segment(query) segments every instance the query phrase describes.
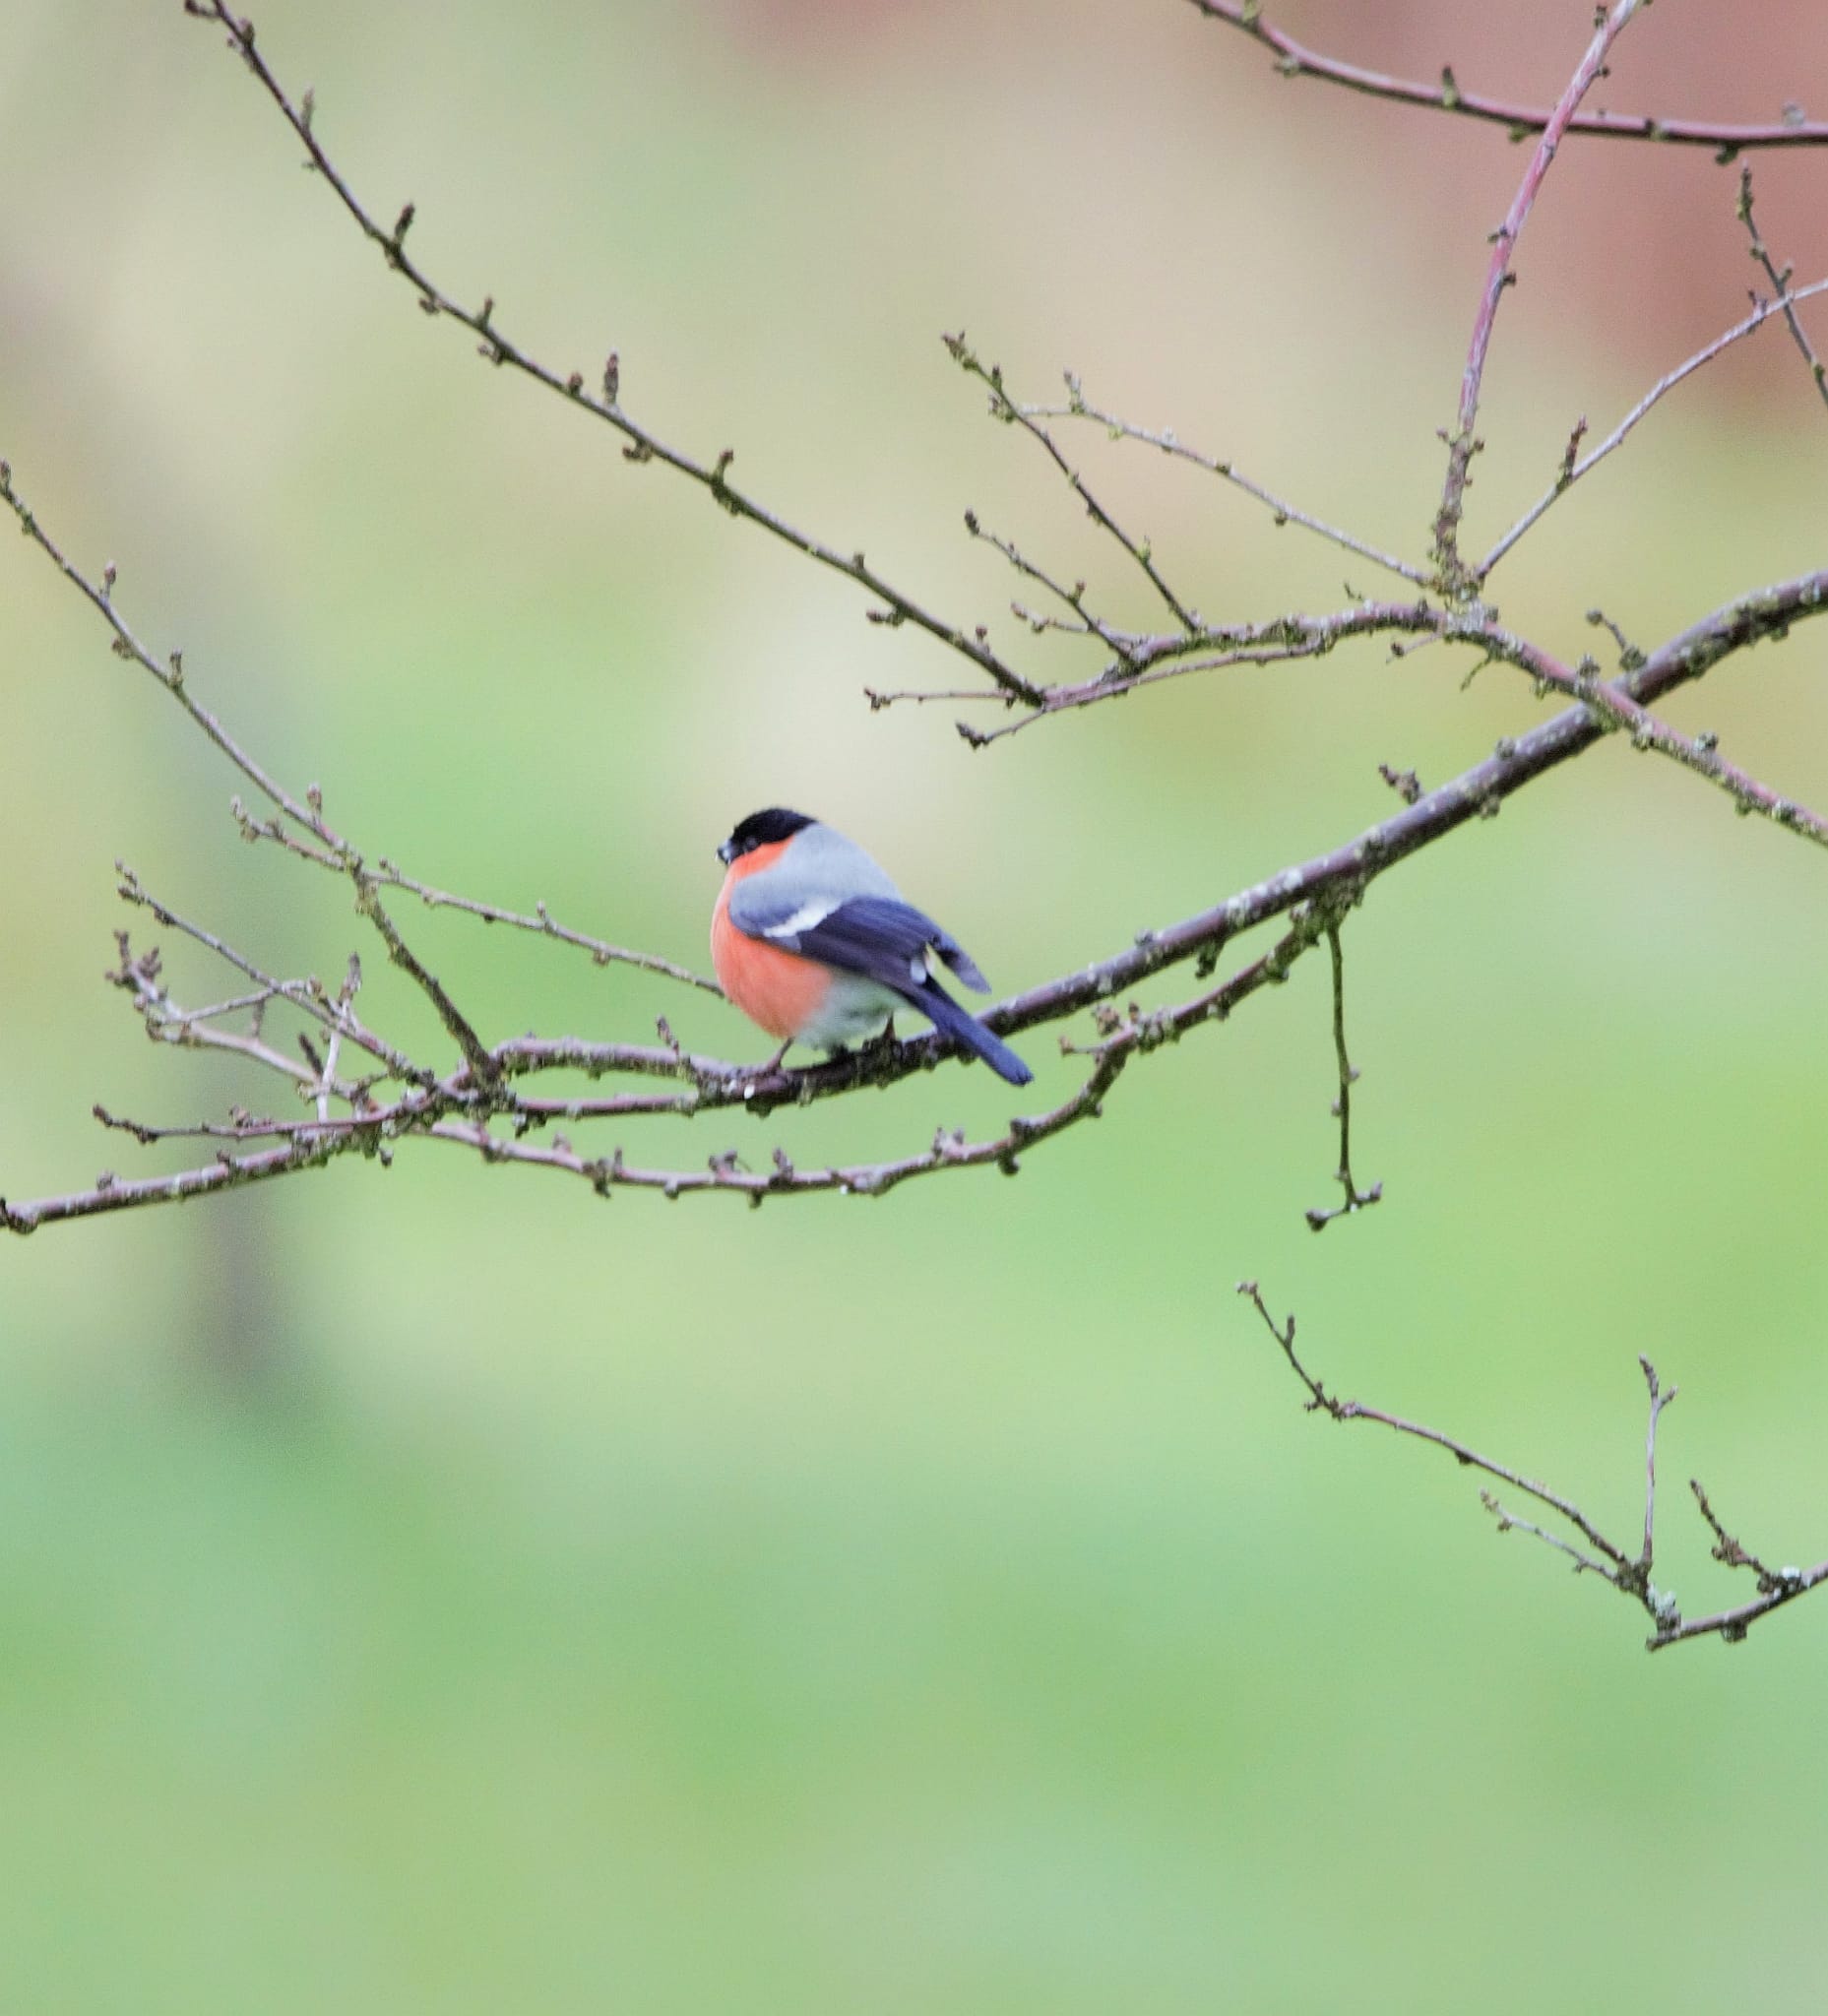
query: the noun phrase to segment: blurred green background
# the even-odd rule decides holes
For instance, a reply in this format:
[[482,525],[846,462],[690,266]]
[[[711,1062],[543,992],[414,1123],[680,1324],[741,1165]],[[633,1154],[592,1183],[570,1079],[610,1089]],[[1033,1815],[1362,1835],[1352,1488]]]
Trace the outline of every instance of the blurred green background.
[[[1640,1514],[1643,1351],[1685,1392],[1665,1425],[1665,1581],[1693,1614],[1751,1592],[1711,1563],[1682,1482],[1698,1472],[1745,1541],[1781,1560],[1827,1545],[1821,860],[1673,770],[1609,744],[1380,884],[1349,935],[1359,1168],[1387,1203],[1313,1238],[1335,1155],[1325,966],[1128,1075],[1105,1117],[995,1175],[753,1211],[619,1196],[433,1153],[0,1244],[0,2004],[17,2011],[1820,2008],[1828,1776],[1816,1726],[1828,1608],[1647,1660],[1639,1614],[1481,1514],[1470,1481],[1421,1450],[1316,1421],[1231,1283],[1257,1275],[1331,1383],[1434,1422],[1561,1484],[1623,1534]],[[870,715],[860,688],[957,678],[912,632],[867,628],[859,599],[413,312],[213,32],[164,7],[12,0],[0,37],[0,450],[48,523],[282,777],[321,782],[343,830],[430,880],[702,965],[718,838],[757,803],[805,803],[862,837],[1011,988],[1100,955],[1382,817],[1381,760],[1439,782],[1543,712],[1521,686],[1431,650],[1193,680],[969,753],[943,708]],[[272,0],[259,36],[379,215],[416,198],[415,252],[544,359],[594,375],[615,346],[628,408],[803,523],[1063,676],[1004,614],[1013,580],[960,526],[966,505],[1139,619],[1151,613],[1027,444],[987,422],[937,341],[958,326],[1037,397],[1061,370],[1373,539],[1422,547],[1485,244],[1523,161],[1498,134],[1282,84],[1245,42],[1169,4],[414,6]],[[174,1164],[93,1128],[90,1102],[175,1121],[247,1094],[220,1065],[151,1047],[110,990],[113,857],[278,968],[333,975],[362,945],[376,1016],[435,1045],[329,878],[233,840],[229,773],[32,550],[0,542],[0,1188],[17,1199]],[[1585,145],[1550,177],[1494,347],[1472,525],[1491,536],[1544,485],[1580,411],[1601,427],[1744,304],[1733,174],[1698,155]],[[1648,646],[1735,593],[1822,562],[1824,416],[1775,329],[1682,392],[1509,562],[1494,587],[1508,621],[1572,657],[1597,602]],[[1209,615],[1328,607],[1369,575],[1208,483],[1086,438],[1084,455]],[[724,1007],[439,914],[409,921],[481,1027],[642,1039],[662,1009],[695,1047],[758,1050]],[[1768,118],[1828,57],[1816,9],[1651,16],[1620,46],[1610,102]],[[1287,25],[1345,55],[1549,97],[1587,35],[1589,8],[1306,5]],[[1728,663],[1670,711],[1809,803],[1828,795],[1828,633]],[[828,1111],[620,1138],[654,1157],[880,1155],[1009,1110],[988,1072],[953,1070]],[[1765,232],[1805,279],[1828,269],[1820,159],[1760,168]],[[181,991],[214,977],[168,944]]]

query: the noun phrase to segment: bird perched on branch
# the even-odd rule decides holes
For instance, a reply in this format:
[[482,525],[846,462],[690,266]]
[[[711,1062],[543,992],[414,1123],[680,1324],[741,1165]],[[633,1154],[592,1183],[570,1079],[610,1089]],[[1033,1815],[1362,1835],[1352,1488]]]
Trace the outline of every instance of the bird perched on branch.
[[729,1000],[782,1044],[776,1063],[794,1042],[830,1051],[877,1038],[904,1006],[917,1009],[943,1035],[977,1056],[1012,1085],[1026,1085],[1034,1076],[1024,1061],[944,991],[933,975],[935,955],[973,991],[988,992],[988,982],[959,943],[932,919],[907,903],[879,864],[837,830],[796,812],[776,806],[746,817],[716,851],[728,868],[712,916],[711,948],[717,976]]

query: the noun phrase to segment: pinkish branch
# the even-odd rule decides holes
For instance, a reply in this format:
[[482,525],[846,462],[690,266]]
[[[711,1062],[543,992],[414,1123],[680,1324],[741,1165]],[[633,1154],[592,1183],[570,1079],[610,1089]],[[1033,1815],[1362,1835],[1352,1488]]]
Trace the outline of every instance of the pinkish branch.
[[1603,71],[1613,42],[1637,11],[1642,0],[1614,0],[1609,12],[1601,15],[1587,49],[1545,124],[1504,220],[1497,229],[1465,363],[1456,424],[1448,439],[1448,464],[1434,528],[1434,558],[1446,591],[1458,600],[1471,600],[1478,584],[1459,556],[1458,537],[1472,461],[1481,445],[1475,432],[1486,359],[1502,292],[1514,281],[1510,262],[1560,142],[1587,93]]
[[1749,235],[1749,254],[1759,265],[1774,287],[1792,338],[1804,361],[1820,397],[1828,405],[1828,369],[1816,353],[1797,316],[1791,287],[1794,267],[1778,268],[1758,228],[1754,215],[1752,169],[1747,162],[1741,168],[1736,214]]
[[[1276,54],[1278,72],[1288,79],[1312,78],[1379,98],[1503,126],[1515,142],[1546,128],[1553,114],[1547,109],[1502,100],[1463,89],[1451,67],[1443,67],[1439,84],[1429,85],[1406,80],[1333,58],[1305,46],[1262,18],[1261,0],[1190,0],[1200,14],[1243,32]],[[1578,112],[1565,129],[1580,136],[1708,147],[1727,159],[1739,151],[1828,146],[1828,123],[1789,115],[1776,122],[1748,124],[1597,111]]]
[[[1544,651],[1486,621],[1463,632],[1463,641],[1478,643],[1490,655],[1523,668],[1544,686],[1590,703],[1608,724],[1627,732],[1635,749],[1655,751],[1672,759],[1729,794],[1739,814],[1757,813],[1820,846],[1828,846],[1828,822],[1794,798],[1780,794],[1723,757],[1714,734],[1685,737],[1639,703],[1617,683],[1600,680],[1598,663],[1586,658],[1572,671]],[[1811,580],[1809,608],[1816,613],[1828,604],[1827,571]]]

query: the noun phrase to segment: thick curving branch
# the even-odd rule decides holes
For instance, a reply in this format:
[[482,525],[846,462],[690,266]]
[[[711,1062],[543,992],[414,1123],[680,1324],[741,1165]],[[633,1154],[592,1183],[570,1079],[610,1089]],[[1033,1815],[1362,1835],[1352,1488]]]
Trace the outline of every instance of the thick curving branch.
[[[1324,935],[1335,953],[1335,1037],[1341,1071],[1342,1167],[1349,1185],[1349,1077],[1337,961],[1338,920],[1385,871],[1455,831],[1625,722],[1641,744],[1646,704],[1743,648],[1828,606],[1828,570],[1726,605],[1609,683],[1571,673],[1579,703],[1347,843],[987,1011],[986,1025],[1008,1035],[1094,1011],[1100,1040],[1071,1049],[1092,1059],[1091,1075],[1062,1102],[977,1144],[940,1133],[923,1153],[841,1168],[798,1171],[778,1148],[768,1171],[747,1170],[734,1150],[715,1154],[701,1169],[662,1168],[579,1153],[566,1142],[529,1148],[524,1136],[549,1124],[667,1114],[684,1117],[738,1107],[754,1115],[889,1083],[938,1064],[949,1047],[936,1033],[849,1054],[804,1070],[756,1069],[685,1053],[662,1024],[659,1046],[522,1038],[486,1047],[461,1015],[444,1023],[462,1061],[441,1075],[361,1023],[351,1005],[359,967],[334,997],[319,981],[283,978],[149,891],[124,867],[120,895],[229,964],[253,987],[204,1011],[177,1008],[159,982],[157,954],[134,959],[124,938],[116,975],[156,1040],[231,1049],[278,1072],[314,1109],[305,1120],[233,1113],[228,1124],[167,1129],[98,1115],[144,1142],[193,1132],[225,1143],[208,1167],[124,1184],[110,1172],[86,1191],[0,1207],[0,1228],[17,1232],[112,1211],[191,1198],[303,1171],[354,1151],[387,1159],[397,1141],[419,1136],[470,1147],[490,1161],[539,1166],[587,1177],[599,1192],[631,1186],[679,1195],[719,1191],[750,1198],[828,1191],[879,1196],[915,1175],[985,1166],[1012,1171],[1021,1153],[1095,1115],[1127,1063],[1200,1027],[1225,1021],[1239,1003],[1279,980]],[[111,569],[98,589],[68,559],[13,489],[9,472],[0,481],[25,531],[105,621],[114,653],[151,670],[232,763],[319,844],[290,848],[315,865],[368,873],[356,849],[326,823],[316,788],[297,798],[272,779],[137,640],[114,606]],[[1205,980],[1231,940],[1284,914],[1292,924],[1273,950],[1177,1005],[1118,1012],[1113,1001],[1166,970],[1190,962]],[[674,1080],[678,1092],[583,1099],[527,1098],[519,1081],[551,1070]],[[275,1003],[296,1011],[329,1040],[324,1059],[300,1037],[311,1069],[303,1072],[261,1036],[260,1021]],[[346,1041],[374,1061],[375,1072],[353,1082],[337,1075],[337,1048]],[[1515,644],[1518,660],[1548,685],[1562,680],[1560,668]],[[221,1027],[236,1012],[255,1018],[250,1032]],[[455,907],[486,917],[489,908],[455,900]]]

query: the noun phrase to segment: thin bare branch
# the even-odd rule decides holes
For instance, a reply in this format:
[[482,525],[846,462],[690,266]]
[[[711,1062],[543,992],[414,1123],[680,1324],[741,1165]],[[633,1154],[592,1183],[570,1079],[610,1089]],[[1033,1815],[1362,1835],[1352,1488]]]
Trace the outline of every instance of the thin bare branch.
[[[391,960],[422,990],[473,1071],[487,1073],[489,1050],[440,980],[419,961],[381,901],[378,890],[392,883],[435,906],[439,900],[460,903],[401,874],[391,862],[383,873],[368,866],[360,853],[326,821],[322,792],[313,785],[298,798],[284,788],[230,736],[218,718],[195,702],[187,690],[179,654],[162,665],[125,624],[112,603],[116,570],[108,565],[97,586],[68,559],[13,486],[11,466],[0,460],[0,499],[12,509],[23,531],[100,615],[111,631],[114,654],[140,664],[277,809],[320,844],[314,849],[275,820],[255,821],[237,798],[231,808],[245,837],[279,841],[296,855],[347,875],[355,888],[355,908],[381,935]],[[630,964],[641,964],[713,992],[711,984],[666,962],[626,954]],[[589,941],[594,951],[611,956],[620,951],[599,941]],[[201,940],[228,958],[226,950],[205,933]],[[479,914],[491,914],[490,906],[461,904]],[[552,926],[549,935],[582,938]],[[131,888],[123,886],[122,895],[139,900]],[[492,913],[505,920],[511,914]]]
[[1134,539],[1099,500],[1044,426],[1029,410],[1015,402],[1005,390],[999,365],[985,366],[970,347],[962,332],[943,339],[949,352],[965,372],[987,388],[992,417],[1019,426],[1039,444],[1093,519],[1133,560],[1179,624],[1188,632],[1196,632],[1203,626],[1157,569],[1149,541]]
[[1073,1096],[1040,1116],[1013,1119],[1004,1134],[972,1144],[960,1133],[939,1132],[925,1152],[885,1162],[801,1169],[777,1149],[769,1168],[745,1167],[734,1150],[712,1156],[701,1170],[640,1167],[626,1163],[619,1149],[606,1158],[584,1157],[564,1142],[541,1147],[504,1138],[475,1123],[457,1120],[439,1122],[428,1130],[429,1137],[471,1148],[492,1163],[519,1163],[584,1177],[602,1195],[617,1187],[657,1190],[669,1199],[695,1194],[739,1195],[756,1207],[772,1196],[831,1193],[878,1198],[910,1179],[951,1169],[993,1167],[1013,1176],[1024,1154],[1083,1119],[1100,1115],[1103,1100],[1128,1060],[1122,1053],[1104,1057]]
[[1741,1606],[1687,1622],[1662,1640],[1653,1643],[1652,1649],[1690,1636],[1717,1634],[1727,1643],[1741,1642],[1751,1622],[1828,1580],[1828,1561],[1806,1570],[1793,1566],[1770,1568],[1725,1529],[1698,1480],[1689,1482],[1702,1516],[1715,1538],[1712,1557],[1733,1568],[1747,1567],[1755,1576],[1760,1596]]
[[157,948],[137,957],[132,951],[128,932],[115,932],[121,962],[103,977],[130,995],[150,1039],[181,1047],[206,1048],[235,1054],[276,1072],[303,1090],[316,1086],[320,1075],[265,1041],[257,1030],[242,1032],[217,1028],[214,1018],[248,1005],[285,997],[274,989],[200,1010],[186,1010],[173,1001],[160,979],[160,961]]
[[66,580],[94,607],[111,632],[113,654],[138,663],[176,701],[193,723],[278,810],[335,850],[337,843],[308,805],[293,796],[229,734],[218,718],[194,699],[186,686],[181,653],[174,652],[162,663],[130,629],[113,605],[114,568],[105,568],[100,583],[92,582],[66,556],[14,486],[11,465],[0,459],[0,500],[11,509],[25,536],[43,551]]
[[[1628,682],[1606,683],[1591,659],[1569,668],[1550,654],[1502,628],[1481,604],[1464,612],[1436,607],[1423,598],[1413,604],[1365,603],[1322,617],[1287,616],[1262,624],[1208,630],[1192,638],[1166,636],[1139,641],[1127,663],[1109,666],[1096,679],[1049,689],[1040,707],[997,728],[983,729],[962,720],[955,724],[962,738],[979,749],[1062,713],[1103,703],[1163,680],[1240,663],[1280,662],[1319,657],[1353,636],[1420,633],[1420,642],[1449,641],[1475,646],[1484,655],[1481,663],[1500,660],[1526,670],[1539,685],[1592,705],[1605,726],[1626,730],[1636,748],[1655,751],[1681,764],[1727,794],[1742,814],[1756,813],[1820,845],[1828,845],[1828,822],[1796,799],[1763,784],[1720,755],[1714,736],[1684,737],[1643,705]],[[1687,636],[1683,649],[1714,650],[1699,637],[1731,617],[1738,639],[1732,650],[1762,636],[1783,636],[1791,623],[1828,608],[1827,569],[1734,603]]]
[[0,1197],[0,1228],[25,1235],[47,1224],[70,1222],[124,1209],[161,1203],[177,1203],[319,1166],[354,1143],[349,1136],[321,1141],[301,1139],[260,1155],[238,1159],[224,1153],[214,1164],[170,1175],[128,1181],[109,1178],[86,1191],[41,1199],[22,1207],[11,1207]]
[[1464,1467],[1473,1468],[1549,1508],[1574,1527],[1608,1566],[1590,1561],[1586,1565],[1616,1585],[1633,1570],[1633,1561],[1569,1499],[1548,1486],[1481,1454],[1443,1432],[1355,1401],[1345,1401],[1332,1394],[1298,1357],[1294,1348],[1295,1324],[1292,1312],[1282,1326],[1277,1326],[1255,1281],[1238,1282],[1236,1292],[1249,1299],[1308,1393],[1307,1411],[1324,1413],[1336,1421],[1368,1420],[1443,1450]]
[[1500,1534],[1516,1530],[1570,1557],[1576,1573],[1596,1573],[1604,1580],[1616,1583],[1616,1579],[1606,1565],[1550,1529],[1521,1516],[1511,1510],[1491,1491],[1481,1488],[1479,1495],[1482,1505],[1492,1516]]
[[1479,562],[1477,574],[1481,583],[1519,540],[1569,488],[1620,446],[1633,429],[1667,394],[1736,342],[1761,328],[1773,310],[1828,292],[1828,278],[1773,299],[1758,299],[1749,314],[1657,382],[1604,440],[1584,456],[1578,456],[1578,444],[1587,427],[1584,418],[1579,424],[1554,481]]
[[922,705],[936,703],[987,703],[1009,710],[1017,704],[1009,697],[987,688],[960,689],[878,689],[865,686],[862,690],[872,712],[883,711],[900,704]]
[[347,1004],[339,1003],[320,986],[308,981],[285,980],[267,974],[240,951],[204,926],[180,914],[143,886],[134,870],[117,861],[118,892],[124,901],[147,910],[160,925],[176,930],[211,951],[269,993],[287,1002],[321,1024],[327,1032],[341,1032],[359,1047],[387,1066],[390,1074],[410,1083],[428,1084],[431,1076],[402,1051],[360,1024]]
[[1828,1581],[1828,1559],[1806,1569],[1787,1570],[1791,1578],[1782,1587],[1739,1606],[1704,1616],[1680,1621],[1670,1629],[1647,1641],[1648,1649],[1654,1652],[1673,1644],[1708,1635],[1718,1635],[1723,1643],[1740,1643],[1753,1622]]
[[1281,662],[1324,656],[1340,643],[1354,636],[1394,633],[1435,633],[1447,617],[1423,599],[1413,604],[1365,602],[1322,616],[1288,615],[1259,623],[1203,629],[1191,636],[1165,636],[1134,640],[1128,653],[1091,680],[1048,688],[1040,706],[998,728],[986,731],[965,723],[956,724],[961,737],[974,747],[983,747],[1054,716],[1117,699],[1141,688],[1196,673],[1239,664]]
[[1242,472],[1231,461],[1215,458],[1181,442],[1171,429],[1153,430],[1128,421],[1085,401],[1079,378],[1067,374],[1069,401],[1066,406],[1023,405],[1018,410],[1030,419],[1083,418],[1103,426],[1111,436],[1153,447],[1165,454],[1189,463],[1230,484],[1265,505],[1274,515],[1276,524],[1292,523],[1369,562],[1418,586],[1431,585],[1429,571],[1374,546],[1292,504]]
[[[556,921],[541,900],[528,914],[439,889],[407,873],[387,856],[380,856],[367,871],[375,886],[397,888],[415,897],[428,909],[452,909],[490,924],[499,924],[548,938],[587,951],[597,966],[618,964],[653,973],[721,997],[722,991],[714,981],[663,958],[611,943]],[[232,808],[243,837],[253,842],[272,841],[300,857],[338,874],[346,872],[345,863],[299,840],[275,819],[255,820],[236,799]],[[1003,699],[993,688],[977,688],[959,698]]]
[[733,517],[752,523],[811,560],[857,583],[888,607],[895,621],[911,622],[973,662],[1006,692],[1032,704],[1039,690],[977,636],[933,613],[871,567],[862,552],[847,553],[797,529],[728,479],[734,452],[725,448],[712,462],[697,461],[634,419],[620,404],[621,363],[612,351],[602,373],[600,393],[587,387],[583,373],[562,374],[534,357],[496,325],[492,297],[473,311],[437,285],[406,247],[414,207],[409,204],[391,228],[380,223],[354,192],[322,146],[316,115],[291,98],[257,47],[254,24],[220,0],[185,0],[185,12],[220,25],[305,149],[310,162],[365,236],[380,249],[387,264],[413,287],[423,312],[456,322],[477,339],[478,353],[491,364],[513,368],[618,432],[630,445],[622,452],[631,463],[661,462],[700,485],[718,506]]
[[1746,1567],[1753,1571],[1762,1591],[1780,1587],[1796,1570],[1772,1571],[1727,1531],[1714,1509],[1705,1490],[1698,1480],[1690,1479],[1690,1488],[1702,1517],[1715,1537],[1715,1544],[1711,1551],[1714,1558],[1731,1567]]
[[1069,635],[1092,637],[1103,643],[1120,662],[1127,662],[1141,639],[1116,630],[1086,605],[1086,583],[1078,580],[1069,588],[1022,553],[1011,540],[983,527],[974,511],[965,512],[967,533],[996,549],[1019,575],[1041,586],[1072,614],[1068,619],[1039,614],[1013,602],[1011,611],[1037,633],[1054,629]]
[[488,1047],[439,979],[417,959],[375,893],[373,879],[364,871],[354,872],[357,889],[356,910],[373,923],[385,942],[391,960],[427,995],[444,1026],[477,1078],[485,1084],[492,1083],[496,1070]]

